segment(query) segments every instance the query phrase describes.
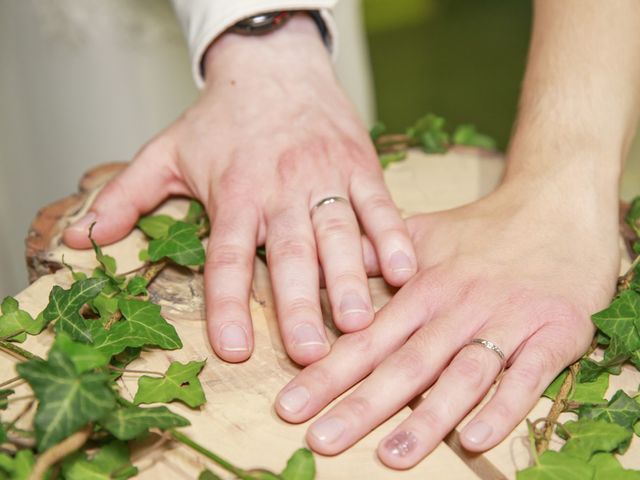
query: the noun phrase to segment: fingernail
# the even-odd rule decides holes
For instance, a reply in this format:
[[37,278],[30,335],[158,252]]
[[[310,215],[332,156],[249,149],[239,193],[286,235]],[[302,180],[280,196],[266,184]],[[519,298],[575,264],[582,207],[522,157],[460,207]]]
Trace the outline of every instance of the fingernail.
[[282,394],[279,400],[279,404],[287,411],[291,413],[298,413],[308,402],[310,395],[307,389],[301,386],[297,386],[287,391]]
[[293,341],[296,346],[301,346],[324,345],[325,341],[318,331],[313,325],[307,323],[303,323],[296,326],[293,331]]
[[335,442],[342,434],[345,430],[345,422],[341,418],[335,417],[328,417],[321,420],[311,426],[310,431],[311,434],[320,441],[327,444]]
[[389,264],[391,269],[395,272],[401,272],[413,270],[413,264],[407,254],[401,251],[397,251],[392,254],[389,260]]
[[413,433],[405,431],[401,431],[392,437],[385,442],[384,447],[391,455],[403,457],[410,453],[414,449],[417,444],[417,439]]
[[88,232],[90,227],[96,220],[96,214],[92,212],[89,212],[69,226],[66,230],[73,230],[77,231]]
[[340,313],[344,316],[351,314],[358,313],[366,313],[370,310],[367,305],[360,295],[354,292],[347,292],[342,298],[340,305]]
[[482,421],[477,421],[467,426],[461,434],[470,442],[479,445],[483,443],[488,439],[491,434],[493,430],[491,426],[486,423]]
[[235,324],[227,324],[222,327],[220,331],[220,344],[222,349],[226,351],[244,351],[248,350],[247,336],[243,328]]

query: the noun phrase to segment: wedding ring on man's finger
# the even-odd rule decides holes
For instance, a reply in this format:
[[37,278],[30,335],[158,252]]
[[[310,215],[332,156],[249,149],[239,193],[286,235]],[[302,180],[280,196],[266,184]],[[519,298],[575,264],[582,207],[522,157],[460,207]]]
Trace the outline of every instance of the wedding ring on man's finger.
[[498,357],[500,364],[500,371],[497,377],[501,375],[505,369],[506,365],[506,358],[504,352],[494,343],[488,340],[481,338],[474,338],[468,343],[464,346],[474,345],[478,345],[483,347],[493,352]]
[[311,209],[310,214],[313,215],[313,213],[321,207],[335,203],[341,202],[350,205],[349,200],[341,196],[330,196],[322,199],[315,204]]

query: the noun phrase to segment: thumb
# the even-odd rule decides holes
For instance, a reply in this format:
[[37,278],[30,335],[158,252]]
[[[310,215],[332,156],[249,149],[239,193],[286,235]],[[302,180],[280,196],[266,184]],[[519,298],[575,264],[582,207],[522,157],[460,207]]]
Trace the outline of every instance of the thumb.
[[109,244],[121,239],[131,231],[141,214],[151,211],[171,194],[187,194],[188,190],[176,172],[175,165],[175,148],[168,136],[162,136],[153,140],[141,149],[129,166],[108,183],[99,193],[87,214],[65,229],[63,233],[63,241],[72,248],[87,248],[91,246],[88,236],[90,226],[95,223],[92,233],[93,239],[99,244]]

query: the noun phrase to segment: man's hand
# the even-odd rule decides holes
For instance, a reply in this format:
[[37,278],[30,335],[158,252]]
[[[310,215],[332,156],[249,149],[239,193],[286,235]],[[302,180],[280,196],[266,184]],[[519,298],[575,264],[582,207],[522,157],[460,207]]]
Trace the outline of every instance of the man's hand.
[[[287,351],[295,361],[306,365],[329,352],[319,301],[319,260],[328,290],[336,325],[345,332],[367,327],[374,317],[366,279],[359,222],[372,242],[386,279],[393,285],[402,285],[417,269],[411,241],[384,184],[378,160],[367,133],[335,79],[329,58],[313,20],[298,14],[281,29],[259,38],[225,34],[210,47],[205,60],[207,84],[198,101],[180,118],[143,148],[128,168],[104,188],[91,208],[91,213],[65,231],[64,240],[73,247],[88,247],[88,226],[95,221],[94,238],[100,244],[114,242],[130,232],[140,215],[150,211],[171,194],[194,196],[205,204],[212,223],[205,270],[208,334],[214,350],[226,361],[242,361],[248,358],[254,345],[248,304],[256,246],[265,243],[282,335]],[[314,204],[329,196],[339,196],[350,201],[332,203],[313,209]]]
[[418,254],[419,271],[377,315],[376,322],[365,330],[340,336],[329,355],[305,369],[284,388],[277,399],[276,410],[283,419],[296,423],[308,420],[338,396],[367,376],[357,389],[312,424],[307,433],[307,442],[316,452],[333,455],[349,447],[431,386],[431,391],[415,411],[381,442],[377,454],[390,468],[409,468],[429,454],[487,393],[503,366],[498,355],[486,347],[468,344],[474,338],[488,339],[500,348],[506,357],[508,367],[493,397],[461,433],[463,447],[473,451],[487,450],[501,441],[525,417],[552,379],[568,364],[580,357],[590,344],[594,331],[589,315],[607,305],[614,290],[619,266],[615,201],[603,202],[592,192],[558,191],[553,184],[518,180],[506,183],[498,191],[478,202],[454,210],[412,217],[409,222]]

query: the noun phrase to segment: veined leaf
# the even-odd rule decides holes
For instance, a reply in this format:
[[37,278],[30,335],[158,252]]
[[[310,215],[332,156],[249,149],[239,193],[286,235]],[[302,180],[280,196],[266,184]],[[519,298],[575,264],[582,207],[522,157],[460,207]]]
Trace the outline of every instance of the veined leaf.
[[205,253],[201,242],[197,235],[198,228],[194,225],[189,224],[178,221],[170,227],[167,237],[151,240],[149,244],[149,256],[152,261],[157,261],[165,257],[169,258],[180,265],[191,266],[196,266],[203,265],[205,260]]
[[204,224],[208,222],[208,219],[203,205],[199,201],[192,199],[189,204],[188,211],[185,217],[184,222],[192,224]]
[[566,433],[570,434],[568,439],[561,449],[561,452],[588,461],[595,452],[612,452],[630,441],[632,436],[632,432],[619,425],[607,422],[603,420],[595,420],[586,418],[582,418],[577,421],[570,421],[563,424],[563,429],[558,428],[557,432],[561,437],[566,438]]
[[640,326],[640,294],[632,290],[625,290],[617,297],[613,301],[609,307],[604,310],[593,315],[592,319],[595,325],[610,338],[616,337],[619,343],[620,349],[630,354],[636,350],[640,349],[640,335],[637,330]]
[[316,472],[315,461],[312,452],[305,448],[301,448],[294,453],[287,463],[287,465],[280,475],[283,480],[314,480]]
[[589,418],[599,420],[604,420],[610,423],[614,423],[631,430],[636,422],[640,419],[640,404],[634,399],[630,397],[622,390],[618,390],[607,404],[586,404],[581,406],[578,410],[578,414],[580,418]]
[[581,459],[553,451],[549,450],[543,453],[538,459],[536,465],[516,473],[516,480],[580,480],[591,479],[595,469],[585,461]]
[[104,418],[99,423],[113,435],[120,440],[130,440],[138,437],[147,432],[151,428],[156,428],[164,430],[176,427],[182,427],[190,425],[190,422],[185,418],[172,412],[164,406],[148,408],[143,408],[135,406],[119,408],[111,412]]
[[640,471],[636,470],[625,470],[620,464],[613,454],[607,453],[596,453],[588,462],[595,470],[595,474],[592,480],[640,480]]
[[30,384],[39,401],[37,412],[35,418],[35,427],[39,450],[43,451],[70,435],[88,423],[101,418],[115,406],[114,394],[109,387],[109,377],[102,373],[78,373],[72,361],[61,351],[54,350],[49,353],[49,360],[34,359],[16,365],[17,373]]
[[146,345],[152,345],[168,350],[181,348],[182,344],[174,327],[165,320],[160,314],[160,307],[147,301],[121,298],[119,302],[119,307],[125,319],[115,323],[108,331],[97,321],[91,327],[91,333],[94,339],[93,347],[110,356],[116,355],[128,347],[140,347]]
[[56,337],[51,349],[51,351],[60,351],[70,359],[78,373],[82,373],[87,371],[106,366],[110,360],[110,356],[96,349],[89,345],[83,343],[75,342],[65,333],[61,332]]
[[86,343],[90,343],[92,339],[89,333],[89,327],[87,321],[83,319],[79,312],[80,308],[86,303],[98,295],[109,280],[105,278],[101,279],[89,278],[74,283],[69,290],[65,290],[58,286],[54,286],[50,294],[49,303],[43,312],[43,318],[46,323],[55,322],[55,328],[56,332],[64,332],[70,335],[72,339]]
[[159,215],[146,216],[139,219],[136,225],[139,228],[149,237],[153,239],[159,239],[167,237],[171,226],[176,223],[176,220],[170,216],[161,214]]
[[[604,396],[608,387],[609,375],[607,372],[600,372],[594,381],[582,383],[576,383],[573,392],[572,391],[568,399],[582,403],[602,403],[606,402]],[[554,400],[557,395],[564,380],[568,374],[568,370],[566,369],[559,374],[543,393],[542,395]]]
[[178,362],[172,362],[167,371],[164,377],[158,378],[147,376],[140,377],[138,384],[138,388],[134,400],[135,404],[163,402],[164,403],[179,400],[192,408],[202,405],[206,400],[201,384],[197,377],[198,373],[202,370],[205,362],[192,361],[186,364],[182,364]]
[[130,459],[130,452],[128,446],[122,442],[114,441],[102,447],[90,460],[84,452],[79,452],[69,457],[63,462],[62,469],[65,480],[125,480],[137,474],[138,472],[137,468],[132,465]]
[[25,332],[31,335],[36,335],[41,332],[45,325],[44,319],[40,316],[34,320],[28,312],[19,309],[19,302],[12,297],[9,296],[4,299],[0,305],[2,313],[0,317],[0,338],[9,339],[14,336]]
[[12,389],[0,389],[0,410],[5,410],[8,406],[8,397],[16,392]]
[[625,220],[628,225],[632,228],[638,237],[640,237],[640,196],[636,196],[633,200],[627,213],[625,216]]

